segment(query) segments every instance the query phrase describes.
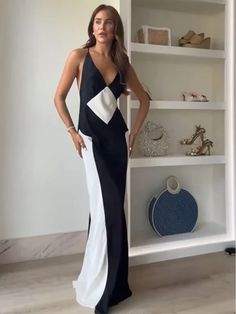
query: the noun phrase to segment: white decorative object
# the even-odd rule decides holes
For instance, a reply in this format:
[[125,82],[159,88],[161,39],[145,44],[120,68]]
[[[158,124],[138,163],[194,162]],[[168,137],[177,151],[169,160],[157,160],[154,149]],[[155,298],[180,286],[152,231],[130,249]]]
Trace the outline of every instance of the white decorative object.
[[155,123],[151,121],[147,121],[145,125],[144,124],[144,128],[140,133],[137,139],[138,147],[141,153],[145,156],[162,156],[167,154],[167,152],[169,145],[169,137],[166,130],[162,125]]

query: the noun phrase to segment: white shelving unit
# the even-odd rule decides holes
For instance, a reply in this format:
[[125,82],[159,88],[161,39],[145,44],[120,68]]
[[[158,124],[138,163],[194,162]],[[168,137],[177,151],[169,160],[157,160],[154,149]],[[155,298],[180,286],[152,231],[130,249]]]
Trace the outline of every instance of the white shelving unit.
[[[148,115],[146,119],[162,124],[167,130],[170,138],[170,145],[168,155],[160,157],[142,157],[136,144],[128,165],[126,203],[126,213],[128,232],[129,250],[132,263],[138,263],[162,260],[219,251],[234,243],[235,239],[235,203],[234,150],[234,71],[234,0],[120,0],[120,11],[124,25],[127,52],[141,82],[149,88],[152,98]],[[198,221],[193,232],[162,237],[158,237],[153,230],[148,220],[147,207],[152,196],[161,192],[165,187],[166,178],[172,174],[178,177],[182,187],[190,192],[198,202]],[[136,32],[142,25],[149,25],[157,27],[167,27],[171,29],[171,46],[165,46],[136,43]],[[189,137],[195,132],[195,126],[201,124],[206,130],[205,136],[213,141],[213,147],[210,156],[186,156],[185,152],[195,146],[199,146],[198,138],[191,146],[179,144],[180,139]],[[197,33],[204,32],[206,37],[211,37],[211,49],[187,48],[178,46],[178,39],[191,29]],[[139,105],[138,101],[132,94],[127,97],[121,97],[120,108],[127,121],[128,129],[132,128]],[[197,91],[208,96],[209,102],[186,102],[181,99],[183,91]]]
[[[223,110],[225,109],[224,104],[224,102],[218,102],[214,101],[210,102],[197,102],[177,101],[159,101],[151,100],[150,103],[150,109],[186,109],[191,110],[189,109],[206,110]],[[130,104],[132,110],[139,107],[139,102],[136,100],[130,100]]]
[[211,49],[201,49],[201,51],[198,51],[200,50],[196,48],[186,49],[182,49],[182,47],[165,46],[155,45],[143,44],[131,42],[131,51],[137,53],[144,53],[153,54],[183,56],[187,57],[204,58],[208,58],[223,59],[225,58],[225,54],[223,50],[218,50],[218,51]]

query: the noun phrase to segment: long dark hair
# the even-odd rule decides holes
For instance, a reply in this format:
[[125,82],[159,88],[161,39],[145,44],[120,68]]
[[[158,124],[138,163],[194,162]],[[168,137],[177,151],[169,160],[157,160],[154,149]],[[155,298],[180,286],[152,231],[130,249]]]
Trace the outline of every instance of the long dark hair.
[[119,71],[121,79],[121,83],[125,85],[124,88],[124,94],[128,94],[126,87],[126,82],[127,72],[129,64],[129,60],[124,45],[124,30],[122,21],[120,15],[114,7],[109,5],[101,4],[94,10],[91,16],[88,27],[88,33],[89,39],[83,47],[88,48],[95,46],[96,42],[96,38],[93,34],[93,26],[95,17],[99,11],[104,10],[109,10],[112,15],[112,17],[114,24],[114,39],[111,48],[111,54],[112,60],[117,67]]

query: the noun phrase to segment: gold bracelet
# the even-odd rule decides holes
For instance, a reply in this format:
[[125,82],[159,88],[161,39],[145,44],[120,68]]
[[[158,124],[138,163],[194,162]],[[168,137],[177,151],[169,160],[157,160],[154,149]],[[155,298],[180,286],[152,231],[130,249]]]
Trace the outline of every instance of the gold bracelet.
[[74,128],[75,130],[75,127],[73,126],[69,126],[67,129],[68,133],[69,131],[69,130]]

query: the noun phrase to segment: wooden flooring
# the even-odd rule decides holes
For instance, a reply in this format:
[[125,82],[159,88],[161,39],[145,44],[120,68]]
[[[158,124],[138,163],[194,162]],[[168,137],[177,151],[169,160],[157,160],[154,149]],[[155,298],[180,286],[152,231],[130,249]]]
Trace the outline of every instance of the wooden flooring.
[[[121,314],[230,314],[235,313],[235,257],[227,255],[223,252],[202,255],[131,267],[129,273],[129,282],[133,294],[130,298],[111,308],[109,313]],[[77,276],[81,268],[83,255],[80,254],[53,258],[29,262],[4,265],[0,265],[0,314],[7,314],[92,314],[93,310],[80,306],[75,300],[74,290],[71,283]]]

